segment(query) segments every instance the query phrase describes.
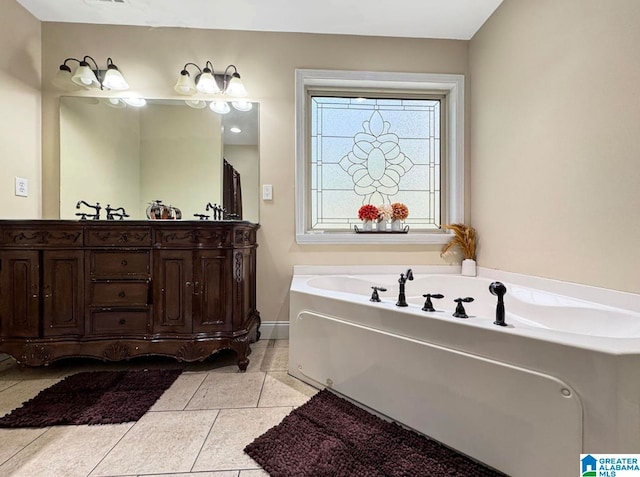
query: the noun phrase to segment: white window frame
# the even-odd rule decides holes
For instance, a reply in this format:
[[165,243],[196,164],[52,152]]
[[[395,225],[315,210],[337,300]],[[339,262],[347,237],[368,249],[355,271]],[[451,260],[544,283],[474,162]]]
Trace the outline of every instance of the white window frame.
[[309,195],[310,180],[309,153],[307,89],[333,87],[358,89],[417,90],[441,93],[447,97],[445,115],[447,119],[447,153],[444,159],[447,169],[446,186],[447,216],[441,217],[442,223],[464,223],[464,76],[452,74],[426,74],[327,70],[295,69],[295,114],[296,136],[295,203],[296,225],[296,240],[298,244],[442,244],[450,241],[450,235],[442,232],[410,232],[406,234],[357,234],[353,232],[330,232],[324,233],[310,230]]

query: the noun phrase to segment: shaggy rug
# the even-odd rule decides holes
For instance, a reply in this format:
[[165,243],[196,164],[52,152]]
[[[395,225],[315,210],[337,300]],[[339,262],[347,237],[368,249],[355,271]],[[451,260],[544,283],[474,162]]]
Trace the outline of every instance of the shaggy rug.
[[36,396],[4,417],[0,418],[0,427],[44,427],[57,425],[108,424],[137,421],[175,381],[182,371],[177,370],[141,370],[84,372],[69,376],[52,386],[42,391]]
[[456,477],[491,477],[503,475],[434,441],[398,425],[379,418],[324,389],[305,404],[292,412],[277,426],[271,429],[243,449],[273,477],[435,477],[439,476]]

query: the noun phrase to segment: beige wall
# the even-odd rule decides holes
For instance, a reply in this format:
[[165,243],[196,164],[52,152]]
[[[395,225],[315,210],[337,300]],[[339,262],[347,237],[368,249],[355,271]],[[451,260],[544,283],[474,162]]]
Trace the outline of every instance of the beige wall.
[[[0,109],[0,202],[2,206],[0,218],[39,218],[41,209],[41,98],[40,89],[41,67],[41,23],[13,0],[2,0],[0,18]],[[15,186],[14,180],[15,176],[28,179],[29,194],[27,198],[14,196]]]
[[212,59],[216,72],[231,63],[237,65],[252,99],[260,102],[260,181],[274,186],[274,201],[261,203],[258,257],[258,307],[264,320],[288,320],[288,291],[294,264],[390,264],[407,265],[441,263],[438,246],[300,246],[294,241],[294,68],[307,68],[468,74],[468,42],[462,41],[385,38],[180,29],[165,29],[46,23],[42,25],[43,45],[43,160],[45,217],[57,217],[58,189],[58,92],[51,90],[50,81],[65,57],[90,54],[103,65],[109,55],[121,69],[134,92],[149,97],[175,98],[172,88],[180,70],[187,61],[202,63]]
[[588,1],[580,0],[554,0],[520,1],[506,0],[470,42],[471,104],[471,163],[472,223],[479,230],[480,242],[478,261],[481,266],[640,293],[640,214],[640,54],[640,2],[633,0]]

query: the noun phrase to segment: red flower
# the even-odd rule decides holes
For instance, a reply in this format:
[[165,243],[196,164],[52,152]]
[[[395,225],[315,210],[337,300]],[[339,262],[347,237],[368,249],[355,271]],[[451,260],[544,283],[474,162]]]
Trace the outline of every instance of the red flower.
[[360,220],[377,220],[378,214],[378,208],[372,205],[368,204],[360,207],[358,212],[358,216]]

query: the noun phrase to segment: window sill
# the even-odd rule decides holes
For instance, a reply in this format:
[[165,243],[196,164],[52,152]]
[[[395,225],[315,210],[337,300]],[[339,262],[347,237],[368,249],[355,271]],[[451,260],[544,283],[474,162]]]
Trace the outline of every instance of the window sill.
[[451,234],[443,233],[428,233],[410,232],[406,234],[388,234],[383,232],[367,234],[357,234],[353,232],[328,232],[326,233],[316,233],[296,234],[296,242],[299,244],[321,245],[326,244],[346,244],[367,245],[372,244],[381,245],[388,244],[393,245],[416,244],[436,244],[441,245],[451,241]]

